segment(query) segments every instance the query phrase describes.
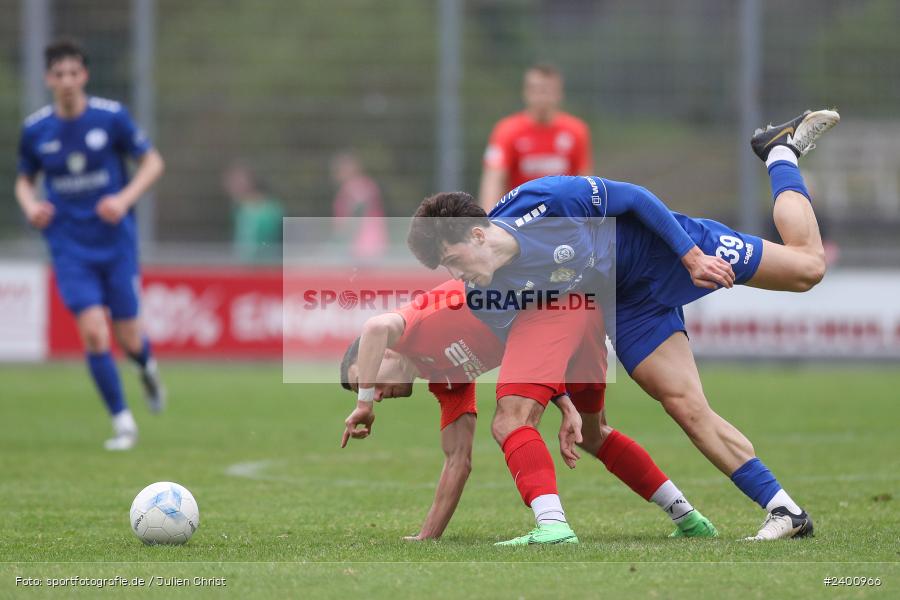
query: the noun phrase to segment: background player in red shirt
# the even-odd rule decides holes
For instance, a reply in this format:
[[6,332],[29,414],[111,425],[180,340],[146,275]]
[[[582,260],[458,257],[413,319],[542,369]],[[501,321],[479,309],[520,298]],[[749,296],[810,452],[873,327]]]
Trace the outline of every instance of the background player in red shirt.
[[353,258],[357,263],[371,263],[378,260],[387,250],[389,238],[381,191],[374,179],[367,174],[359,158],[349,150],[336,154],[331,161],[331,176],[338,189],[333,202],[334,225],[335,233],[348,240]]
[[508,191],[530,180],[549,175],[589,175],[594,171],[589,127],[585,122],[560,110],[563,97],[563,77],[557,68],[546,64],[535,64],[524,73],[523,96],[525,110],[506,117],[499,121],[492,131],[484,157],[479,196],[480,202],[487,212]]
[[[445,461],[432,506],[418,534],[407,539],[438,539],[451,519],[469,475],[476,416],[475,378],[501,364],[524,347],[507,348],[467,307],[463,282],[448,281],[411,304],[367,320],[360,338],[350,346],[341,364],[342,387],[359,393],[359,381],[377,381],[372,390],[372,400],[411,396],[414,379],[420,376],[429,380],[429,390],[437,397],[441,410],[441,440]],[[515,388],[515,392],[547,401],[553,395],[563,415],[559,444],[565,461],[573,469],[578,456],[574,444],[601,460],[609,470],[644,499],[658,504],[678,526],[672,536],[715,537],[716,528],[691,505],[639,444],[606,424],[604,407],[606,351],[605,331],[599,309],[553,311],[553,331],[559,335],[582,338],[571,355],[546,356],[544,371],[525,374],[500,370],[500,385]],[[371,432],[374,419],[373,401],[361,400],[347,420],[341,444],[343,448],[350,438],[366,438]],[[540,497],[526,499],[539,522],[561,516],[542,509]],[[540,413],[535,413],[532,428],[539,424]],[[519,383],[527,376],[536,383]],[[513,452],[509,462],[517,460]],[[557,383],[564,378],[571,383]]]

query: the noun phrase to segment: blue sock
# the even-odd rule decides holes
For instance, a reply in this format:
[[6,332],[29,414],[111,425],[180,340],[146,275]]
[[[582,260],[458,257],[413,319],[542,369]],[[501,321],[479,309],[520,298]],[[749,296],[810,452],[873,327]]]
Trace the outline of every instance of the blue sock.
[[811,198],[799,169],[797,165],[785,160],[779,160],[771,165],[768,169],[773,197],[774,200],[781,193],[788,190],[792,190],[802,194],[811,201]]
[[89,369],[96,385],[111,415],[115,415],[126,408],[119,377],[112,354],[108,351],[101,353],[87,353],[87,360]]
[[780,485],[772,473],[759,459],[754,457],[739,468],[731,475],[732,481],[744,494],[757,503],[764,509],[777,492],[782,489]]
[[129,358],[143,368],[145,367],[152,356],[152,353],[148,337],[143,335],[141,349],[137,354],[128,353]]

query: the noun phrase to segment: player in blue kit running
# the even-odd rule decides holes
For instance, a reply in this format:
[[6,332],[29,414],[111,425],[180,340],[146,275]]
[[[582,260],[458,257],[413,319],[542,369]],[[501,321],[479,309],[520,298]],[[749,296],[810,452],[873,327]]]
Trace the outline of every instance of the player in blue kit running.
[[[85,95],[88,76],[86,52],[74,41],[60,40],[45,48],[46,82],[54,101],[25,119],[20,141],[15,195],[29,223],[42,231],[48,245],[61,298],[76,319],[92,377],[111,415],[114,435],[104,446],[109,450],[130,450],[137,441],[137,426],[123,395],[120,379],[111,352],[106,310],[110,313],[117,342],[139,369],[148,405],[153,412],[162,410],[166,397],[150,347],[139,320],[139,272],[134,204],[164,172],[163,160],[119,102]],[[36,178],[42,172],[46,201],[38,196]],[[129,181],[126,160],[133,159],[138,165]]]
[[[507,345],[522,337],[515,317],[528,292],[539,293],[615,289],[615,343],[619,357],[628,372],[675,419],[702,453],[769,514],[753,540],[801,537],[813,534],[812,520],[786,492],[756,455],[748,438],[710,409],[686,335],[682,306],[718,288],[740,284],[780,291],[807,291],[822,279],[825,269],[824,250],[809,195],[796,161],[814,147],[813,141],[840,120],[836,111],[807,112],[780,126],[758,130],[750,141],[754,151],[768,166],[774,200],[774,220],[784,244],[778,244],[736,231],[716,221],[695,219],[669,211],[657,197],[640,186],[593,177],[549,177],[529,182],[505,195],[487,217],[470,195],[461,192],[440,194],[424,200],[412,222],[408,242],[417,259],[430,268],[444,265],[454,277],[469,282],[469,307],[495,329],[508,329]],[[525,427],[534,402],[498,391],[498,406],[492,426],[494,437],[505,451],[506,438]],[[554,348],[543,348],[533,353],[535,362]],[[546,454],[546,448],[533,448],[535,456]]]

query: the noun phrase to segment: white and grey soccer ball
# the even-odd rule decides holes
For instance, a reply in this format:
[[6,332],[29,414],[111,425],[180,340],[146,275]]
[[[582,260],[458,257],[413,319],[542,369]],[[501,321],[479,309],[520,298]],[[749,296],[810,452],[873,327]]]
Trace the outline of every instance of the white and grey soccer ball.
[[199,526],[199,508],[192,494],[181,485],[171,482],[157,482],[146,487],[135,497],[130,510],[130,524],[134,534],[146,544],[182,544],[188,541]]

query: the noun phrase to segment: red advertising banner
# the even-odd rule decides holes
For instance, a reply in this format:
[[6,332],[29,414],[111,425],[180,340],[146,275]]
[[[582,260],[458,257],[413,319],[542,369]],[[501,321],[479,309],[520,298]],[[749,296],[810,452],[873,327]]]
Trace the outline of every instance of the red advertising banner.
[[[421,269],[385,269],[340,267],[290,270],[250,268],[174,268],[147,267],[143,276],[142,317],[158,355],[212,360],[224,358],[273,359],[339,358],[359,333],[366,318],[412,300],[417,292],[431,289],[448,278],[446,272]],[[700,357],[821,358],[896,360],[900,355],[900,303],[888,301],[900,297],[900,274],[856,271],[831,273],[823,283],[807,294],[781,294],[742,287],[712,294],[685,308],[695,354]],[[2,336],[0,360],[40,360],[45,357],[80,357],[81,347],[74,320],[61,302],[51,273],[48,286],[43,286],[45,267],[34,265],[23,271],[20,267],[0,269],[0,300],[6,299],[8,318],[0,321]],[[50,292],[45,304],[42,291]]]
[[[339,357],[354,338],[359,335],[362,324],[369,315],[391,309],[392,300],[411,296],[416,290],[427,290],[447,279],[447,274],[419,269],[381,269],[364,273],[348,268],[291,270],[284,277],[281,269],[239,268],[176,268],[148,267],[143,271],[141,316],[155,351],[160,356],[215,359],[228,357],[278,359],[286,347],[292,356]],[[74,320],[62,303],[51,274],[50,279],[49,352],[52,357],[80,355],[81,347]]]

